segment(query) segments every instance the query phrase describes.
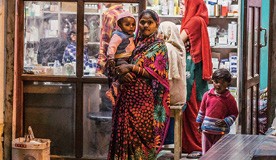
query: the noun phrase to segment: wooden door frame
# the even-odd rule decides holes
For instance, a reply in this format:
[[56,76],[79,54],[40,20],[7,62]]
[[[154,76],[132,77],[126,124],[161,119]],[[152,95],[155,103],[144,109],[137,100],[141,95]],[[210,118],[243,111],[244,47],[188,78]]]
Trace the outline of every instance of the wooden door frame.
[[[247,24],[248,20],[248,4],[255,3],[253,2],[249,2],[249,0],[247,0],[243,2],[243,17],[241,18],[242,28],[242,33],[243,33],[241,38],[242,44],[242,46],[240,46],[239,63],[239,92],[239,100],[240,114],[239,121],[241,128],[241,133],[244,134],[248,134],[247,131],[247,120],[246,122],[247,114],[247,95],[246,98],[247,92],[249,86],[255,86],[252,84],[257,84],[255,85],[259,86],[260,80],[260,75],[252,78],[253,79],[248,80],[247,69],[248,71],[248,66],[247,62],[248,58],[248,47],[243,47],[248,45],[248,41],[247,37],[248,33],[248,28]],[[255,115],[256,119],[256,133],[258,130],[258,122],[257,124],[258,117],[257,110]],[[258,100],[259,90],[258,88],[256,92],[257,94],[257,107],[258,105]],[[250,115],[254,116],[253,109],[252,107]],[[254,127],[253,129],[252,127],[250,132],[254,132]],[[259,18],[259,25],[261,28],[261,23]],[[260,38],[257,43],[260,44]],[[258,51],[259,53],[257,54],[260,54],[260,50]],[[251,122],[253,122],[253,116]],[[254,34],[253,32],[253,37],[255,34],[255,32]],[[260,57],[258,59],[260,62]],[[253,105],[254,101],[252,101]],[[260,65],[259,68],[260,70]],[[254,32],[254,28],[253,31]]]
[[[276,104],[276,99],[272,97],[276,97],[276,66],[276,39],[273,35],[276,31],[276,3],[274,3],[274,0],[270,0],[270,7],[269,16],[270,24],[269,22],[268,47],[268,75],[267,79],[268,83],[267,90],[268,97],[267,108],[267,127],[270,127],[275,117],[276,113],[275,114]],[[243,79],[244,74],[239,74],[239,96],[240,98],[243,93],[242,89],[243,87],[242,81]],[[243,61],[242,56],[244,52],[243,48],[241,46],[240,49],[239,57],[240,57],[239,65],[242,66]],[[242,73],[246,70],[242,67],[239,68],[240,73]],[[242,106],[242,100],[243,99],[239,98],[239,105]],[[241,40],[243,43],[245,46],[244,41],[244,35],[242,35]],[[241,112],[241,114],[240,112],[241,118],[245,116],[245,113]],[[244,27],[244,22],[246,21],[240,21],[242,27]],[[242,118],[238,121],[242,123],[240,124],[244,126]],[[245,5],[243,11],[248,8]]]
[[275,68],[276,64],[276,39],[274,35],[273,37],[273,33],[276,33],[276,3],[274,3],[274,0],[270,0],[270,8],[269,21],[270,19],[269,28],[269,33],[268,60],[268,96],[267,109],[267,113],[268,117],[267,118],[268,122],[267,123],[267,127],[270,127],[275,117],[276,99],[272,97],[276,97],[276,66]]

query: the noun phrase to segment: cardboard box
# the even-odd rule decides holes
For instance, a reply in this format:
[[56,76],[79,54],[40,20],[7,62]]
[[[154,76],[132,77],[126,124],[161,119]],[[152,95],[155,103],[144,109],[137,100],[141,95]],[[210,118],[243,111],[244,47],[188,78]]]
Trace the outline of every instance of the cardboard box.
[[66,12],[77,12],[77,3],[75,2],[61,2],[61,11]]

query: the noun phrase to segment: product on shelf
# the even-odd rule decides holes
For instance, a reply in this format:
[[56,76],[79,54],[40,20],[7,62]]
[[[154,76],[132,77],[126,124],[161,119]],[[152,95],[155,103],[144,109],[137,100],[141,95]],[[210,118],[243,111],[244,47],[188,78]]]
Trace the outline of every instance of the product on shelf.
[[229,45],[233,45],[236,46],[237,44],[237,22],[233,21],[232,22],[228,24],[228,43]]
[[231,73],[233,77],[237,77],[238,72],[237,74],[238,68],[238,57],[236,52],[232,52],[230,53],[229,54],[230,69],[230,73]]
[[166,15],[175,16],[182,15],[182,11],[183,7],[182,2],[181,4],[179,0],[148,0],[148,3],[147,8],[155,11],[159,14],[162,15]]
[[219,16],[225,17],[230,16],[228,17],[238,16],[238,6],[237,4],[233,4],[234,1],[230,0],[205,0],[208,11],[209,16],[221,17]]

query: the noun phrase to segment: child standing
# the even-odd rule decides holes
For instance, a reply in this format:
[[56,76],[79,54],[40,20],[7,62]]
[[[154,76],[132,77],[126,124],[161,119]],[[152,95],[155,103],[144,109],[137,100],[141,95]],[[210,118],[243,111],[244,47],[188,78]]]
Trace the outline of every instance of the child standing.
[[230,92],[227,88],[230,84],[231,80],[231,76],[230,72],[226,69],[219,69],[214,72],[212,76],[213,88],[206,92],[203,96],[203,98],[198,115],[196,120],[199,124],[198,130],[202,133],[202,150],[204,155],[224,134],[229,133],[230,127],[235,121],[238,115],[238,110],[236,102],[234,98]]
[[111,100],[112,104],[115,105],[116,96],[118,95],[118,88],[119,84],[115,73],[115,66],[116,66],[129,63],[129,58],[132,54],[132,52],[135,48],[134,39],[134,34],[136,27],[136,22],[134,16],[130,13],[126,11],[118,15],[117,20],[117,30],[115,30],[112,34],[111,40],[110,40],[107,52],[107,62],[106,67],[108,74],[109,79],[113,82],[110,88],[106,93],[107,97]]

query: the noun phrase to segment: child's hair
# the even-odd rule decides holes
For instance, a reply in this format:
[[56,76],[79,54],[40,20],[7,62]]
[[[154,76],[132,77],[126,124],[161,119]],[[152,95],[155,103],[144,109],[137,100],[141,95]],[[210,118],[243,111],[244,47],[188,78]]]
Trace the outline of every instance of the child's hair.
[[211,79],[216,81],[221,79],[225,81],[226,82],[230,83],[232,79],[232,76],[228,70],[224,68],[220,68],[222,69],[218,69],[213,73],[212,77],[213,78]]

